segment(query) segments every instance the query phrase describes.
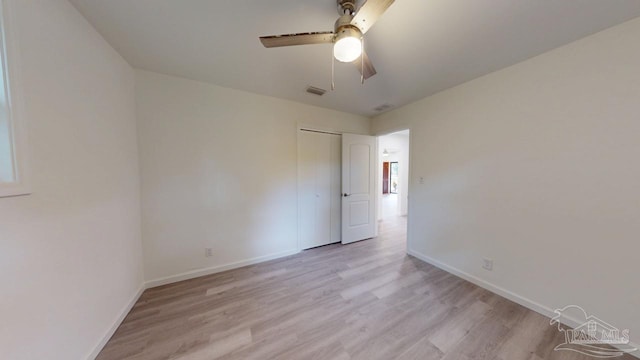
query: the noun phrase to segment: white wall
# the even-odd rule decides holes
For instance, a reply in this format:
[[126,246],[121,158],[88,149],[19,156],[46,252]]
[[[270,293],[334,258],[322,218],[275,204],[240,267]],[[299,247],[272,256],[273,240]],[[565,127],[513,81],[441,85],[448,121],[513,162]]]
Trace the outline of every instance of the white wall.
[[[202,270],[288,254],[297,251],[297,124],[301,123],[348,132],[369,134],[371,122],[366,118],[179,78],[136,70],[137,111],[142,177],[142,222],[146,279],[153,285],[190,276],[183,273],[203,274]],[[206,247],[214,248],[214,257],[205,257]]]
[[143,281],[140,231],[139,176],[136,135],[133,70],[97,33],[66,0],[13,0],[21,53],[21,69],[28,127],[33,195],[0,199],[0,357],[4,359],[84,359],[93,351],[140,288]]
[[[397,203],[398,207],[397,212],[397,216],[406,216],[408,211],[409,156],[409,134],[401,133],[394,133],[378,137],[378,159],[379,159],[377,180],[378,208],[378,219],[382,219],[382,188],[383,162],[398,162],[399,170],[399,182],[397,190],[398,201]],[[384,149],[390,149],[389,156],[383,156]]]
[[[549,310],[571,304],[581,305],[589,312],[621,328],[630,328],[632,340],[640,341],[640,289],[638,285],[640,242],[640,168],[637,164],[640,153],[640,19],[636,19],[516,65],[446,91],[375,118],[372,125],[374,134],[409,127],[411,131],[412,173],[409,217],[410,249],[421,256],[514,293]],[[481,269],[482,256],[495,259],[495,271],[488,272]],[[420,176],[426,177],[423,186],[417,181]]]

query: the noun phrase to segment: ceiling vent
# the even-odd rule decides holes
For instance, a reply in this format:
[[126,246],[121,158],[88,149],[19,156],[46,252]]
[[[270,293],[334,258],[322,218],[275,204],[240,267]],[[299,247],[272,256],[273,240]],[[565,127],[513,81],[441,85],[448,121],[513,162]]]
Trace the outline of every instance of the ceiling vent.
[[320,96],[324,95],[326,92],[326,90],[312,86],[309,86],[306,90],[306,92],[312,94]]
[[379,112],[385,111],[390,109],[393,108],[393,105],[389,104],[384,104],[379,106],[375,108],[374,107],[374,111]]

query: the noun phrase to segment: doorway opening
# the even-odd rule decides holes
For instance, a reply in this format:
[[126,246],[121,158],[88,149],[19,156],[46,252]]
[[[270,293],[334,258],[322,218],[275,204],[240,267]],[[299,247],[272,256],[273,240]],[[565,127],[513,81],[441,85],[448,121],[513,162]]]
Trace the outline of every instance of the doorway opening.
[[377,196],[377,216],[379,227],[379,233],[388,227],[403,227],[406,232],[407,224],[409,194],[410,136],[410,129],[378,136],[378,164],[377,187],[376,192]]

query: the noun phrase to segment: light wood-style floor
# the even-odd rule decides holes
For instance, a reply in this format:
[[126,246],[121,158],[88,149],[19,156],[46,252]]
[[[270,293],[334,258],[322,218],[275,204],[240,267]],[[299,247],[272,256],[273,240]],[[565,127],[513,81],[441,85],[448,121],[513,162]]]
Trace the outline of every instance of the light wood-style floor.
[[345,246],[333,245],[310,250],[287,258],[147,290],[98,357],[102,360],[143,359],[257,359],[339,359],[465,360],[472,359],[520,360],[563,359],[571,360],[594,359],[576,353],[558,352],[553,350],[565,337],[549,324],[549,319],[405,254],[405,219],[399,218],[381,223],[379,238]]

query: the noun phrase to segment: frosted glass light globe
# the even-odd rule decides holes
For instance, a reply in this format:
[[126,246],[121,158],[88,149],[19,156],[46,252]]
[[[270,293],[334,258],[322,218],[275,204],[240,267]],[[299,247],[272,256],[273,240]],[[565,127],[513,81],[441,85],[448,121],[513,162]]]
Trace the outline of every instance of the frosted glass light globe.
[[362,52],[362,45],[361,40],[355,37],[343,37],[336,42],[334,46],[334,56],[338,61],[345,62],[352,62],[359,58]]

